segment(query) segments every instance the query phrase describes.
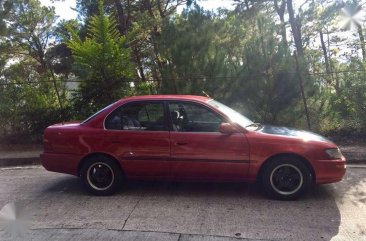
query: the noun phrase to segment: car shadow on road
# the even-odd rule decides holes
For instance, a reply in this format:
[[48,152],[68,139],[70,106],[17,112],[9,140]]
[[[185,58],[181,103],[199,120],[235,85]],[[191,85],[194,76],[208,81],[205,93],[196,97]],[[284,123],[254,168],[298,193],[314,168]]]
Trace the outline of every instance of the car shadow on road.
[[80,178],[68,175],[65,175],[46,184],[43,187],[42,193],[50,193],[48,194],[56,193],[60,193],[58,194],[65,193],[66,196],[67,195],[84,196],[88,193],[84,190],[84,188],[80,179]]
[[[340,223],[340,213],[335,200],[335,189],[331,186],[316,186],[298,201],[283,201],[271,200],[266,197],[258,184],[236,183],[169,182],[145,181],[129,181],[122,185],[121,191],[112,196],[106,197],[95,197],[86,192],[78,178],[66,176],[54,180],[46,185],[39,194],[45,202],[52,206],[60,208],[60,204],[47,201],[47,197],[52,200],[63,200],[62,206],[73,206],[72,218],[77,221],[82,213],[78,226],[88,215],[87,207],[93,208],[93,221],[88,223],[89,227],[98,227],[134,230],[167,231],[177,233],[188,233],[218,235],[259,239],[302,240],[329,240],[338,234]],[[105,219],[115,219],[119,223],[109,224],[103,223]],[[105,217],[106,212],[114,217]],[[120,220],[125,220],[123,227]],[[57,225],[63,222],[69,222],[60,220]]]

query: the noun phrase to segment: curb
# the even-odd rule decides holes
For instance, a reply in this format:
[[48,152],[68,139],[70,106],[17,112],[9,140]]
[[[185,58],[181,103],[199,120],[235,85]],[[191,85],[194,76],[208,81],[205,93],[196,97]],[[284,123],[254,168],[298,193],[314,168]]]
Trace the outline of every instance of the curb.
[[40,159],[39,157],[27,157],[23,158],[14,158],[0,159],[0,167],[18,166],[36,165],[40,165],[41,164]]
[[353,160],[348,160],[347,159],[346,164],[366,164],[366,160],[361,160],[355,159]]

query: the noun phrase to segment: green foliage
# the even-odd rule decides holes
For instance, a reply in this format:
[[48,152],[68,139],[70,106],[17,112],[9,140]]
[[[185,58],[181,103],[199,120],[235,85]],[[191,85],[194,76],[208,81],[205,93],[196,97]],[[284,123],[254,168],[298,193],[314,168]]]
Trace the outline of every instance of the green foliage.
[[[9,140],[13,137],[18,137],[18,142],[22,140],[40,139],[45,127],[57,121],[68,119],[70,114],[62,111],[68,108],[65,87],[59,76],[52,76],[52,72],[49,61],[46,57],[49,41],[52,32],[55,19],[55,14],[53,8],[42,7],[39,1],[35,0],[27,1],[5,1],[1,13],[2,21],[7,23],[0,33],[0,46],[2,53],[0,57],[1,68],[0,69],[0,140]],[[60,102],[64,104],[60,109]],[[57,98],[56,90],[60,98]]]
[[[337,17],[341,8],[350,3],[357,5],[360,1],[346,1],[342,3],[318,0],[310,1],[298,8],[295,3],[292,10],[288,7],[295,0],[259,1],[239,1],[234,11],[223,9],[212,12],[203,10],[194,1],[180,0],[174,1],[168,0],[154,1],[138,0],[134,1],[108,0],[103,1],[77,0],[77,9],[81,18],[56,23],[54,9],[42,6],[38,0],[8,0],[0,3],[0,106],[0,140],[10,135],[40,137],[44,127],[55,122],[73,119],[82,119],[123,96],[146,94],[193,94],[202,95],[203,91],[215,98],[232,106],[257,122],[306,128],[307,124],[299,80],[303,81],[304,93],[313,129],[331,135],[366,134],[366,81],[364,37],[364,26],[360,25],[356,31],[348,33],[346,39],[337,24]],[[188,6],[183,12],[177,14],[177,6]],[[298,51],[298,67],[293,51]]]
[[164,23],[160,43],[159,41],[160,50],[167,63],[164,67],[162,93],[185,93],[202,95],[202,90],[227,103],[235,105],[251,117],[260,122],[280,123],[292,123],[297,119],[284,117],[283,113],[289,108],[294,109],[295,104],[300,100],[295,61],[294,57],[290,55],[288,49],[283,47],[281,42],[276,35],[276,27],[269,17],[258,14],[256,21],[252,21],[245,24],[233,16],[223,15],[219,17],[196,6],[197,7],[186,12],[172,20],[168,20]]
[[222,56],[215,47],[214,39],[219,36],[215,32],[219,26],[214,20],[210,13],[196,6],[194,10],[184,12],[181,16],[177,16],[174,20],[166,20],[163,25],[162,32],[159,43],[159,51],[168,64],[164,64],[163,73],[163,80],[160,93],[181,93],[202,94],[202,90],[206,90],[207,84],[211,76],[220,75],[220,67],[223,62]]
[[85,40],[81,40],[74,29],[69,28],[72,38],[67,42],[67,46],[71,49],[73,55],[75,70],[75,74],[85,81],[80,84],[79,89],[75,94],[74,98],[75,106],[80,115],[84,116],[91,113],[104,106],[126,95],[130,88],[130,81],[134,73],[131,61],[130,51],[126,46],[126,38],[120,35],[116,27],[116,20],[104,14],[102,2],[99,2],[99,14],[95,16],[91,17],[88,28],[88,34]]
[[[54,91],[49,82],[43,82],[47,80],[46,78],[35,71],[35,63],[31,61],[24,61],[17,64],[14,64],[2,72],[2,79],[1,83],[7,83],[7,85],[0,85],[0,140],[19,138],[26,140],[39,139],[41,136],[45,127],[55,122],[70,118],[70,114],[64,111],[68,107],[64,105],[63,109],[59,108],[57,99]],[[28,77],[25,81],[24,76]]]
[[345,72],[340,75],[340,87],[337,91],[333,89],[327,92],[324,92],[327,101],[325,110],[322,114],[323,119],[320,127],[322,131],[329,133],[351,133],[354,135],[361,134],[366,135],[366,84],[366,71],[356,71],[354,72]]

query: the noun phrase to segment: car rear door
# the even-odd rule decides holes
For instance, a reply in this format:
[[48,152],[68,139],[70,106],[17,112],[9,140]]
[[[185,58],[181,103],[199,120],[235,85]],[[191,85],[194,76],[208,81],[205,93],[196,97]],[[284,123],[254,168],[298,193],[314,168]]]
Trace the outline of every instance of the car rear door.
[[105,120],[105,127],[107,134],[106,140],[108,143],[108,148],[120,161],[126,175],[130,178],[168,177],[170,173],[170,139],[165,108],[163,101],[136,101],[134,102],[125,104],[113,111]]
[[169,113],[171,117],[172,129],[170,133],[171,145],[172,176],[176,178],[231,180],[244,179],[248,171],[249,163],[249,145],[244,133],[224,134],[219,132],[220,123],[225,122],[225,118],[203,104],[184,101],[169,101]]

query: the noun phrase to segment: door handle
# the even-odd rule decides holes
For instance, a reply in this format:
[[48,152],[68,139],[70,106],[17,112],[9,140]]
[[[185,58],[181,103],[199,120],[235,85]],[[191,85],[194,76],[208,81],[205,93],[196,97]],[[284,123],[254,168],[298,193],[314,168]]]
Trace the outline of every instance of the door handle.
[[177,142],[176,145],[180,145],[180,146],[189,144],[186,142]]

